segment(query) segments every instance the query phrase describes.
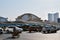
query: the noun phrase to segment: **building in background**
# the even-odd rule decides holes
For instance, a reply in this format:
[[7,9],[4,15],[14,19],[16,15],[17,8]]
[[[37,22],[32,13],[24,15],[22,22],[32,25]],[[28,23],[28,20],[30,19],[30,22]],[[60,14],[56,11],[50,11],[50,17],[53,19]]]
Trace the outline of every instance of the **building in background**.
[[58,18],[58,23],[60,23],[60,18]]
[[49,22],[53,22],[54,20],[53,14],[49,13],[48,16],[48,20]]
[[51,22],[58,22],[59,14],[58,12],[57,12],[53,14],[49,13],[48,16],[48,21]]
[[7,19],[9,18],[1,17],[0,18],[0,22],[7,22],[8,20]]
[[17,21],[21,21],[25,23],[33,23],[38,24],[42,24],[43,20],[40,20],[42,19],[37,16],[33,14],[29,13],[26,13],[22,15],[17,17],[16,20]]
[[37,16],[30,13],[26,13],[22,15],[17,17],[16,20],[17,21],[40,21],[42,19],[38,17]]
[[54,22],[58,22],[59,14],[57,11],[54,15]]

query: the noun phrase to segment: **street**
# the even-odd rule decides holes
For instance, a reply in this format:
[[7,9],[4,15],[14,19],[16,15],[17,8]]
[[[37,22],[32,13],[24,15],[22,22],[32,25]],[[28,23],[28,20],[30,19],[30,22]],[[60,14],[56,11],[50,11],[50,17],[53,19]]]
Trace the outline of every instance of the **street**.
[[10,38],[13,36],[10,34],[1,34],[0,36],[0,40],[60,40],[60,31],[57,31],[57,33],[45,34],[40,33],[42,32],[34,32],[34,33],[22,32],[22,35],[21,33],[19,38]]

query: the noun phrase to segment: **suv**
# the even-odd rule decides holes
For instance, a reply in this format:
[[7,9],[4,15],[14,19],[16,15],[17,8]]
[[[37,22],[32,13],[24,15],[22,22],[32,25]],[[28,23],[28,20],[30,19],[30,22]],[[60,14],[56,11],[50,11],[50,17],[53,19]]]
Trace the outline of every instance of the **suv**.
[[56,33],[57,31],[55,26],[45,26],[47,27],[43,27],[42,30],[43,33]]

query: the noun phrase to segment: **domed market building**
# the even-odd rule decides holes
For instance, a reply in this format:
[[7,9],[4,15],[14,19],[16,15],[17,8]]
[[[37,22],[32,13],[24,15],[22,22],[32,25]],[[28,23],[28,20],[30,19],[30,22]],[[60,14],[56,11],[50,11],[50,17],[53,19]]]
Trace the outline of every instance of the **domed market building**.
[[42,22],[41,18],[40,18],[33,14],[29,13],[26,13],[22,15],[17,17],[16,20],[17,21],[21,21],[25,23],[37,23],[35,24]]

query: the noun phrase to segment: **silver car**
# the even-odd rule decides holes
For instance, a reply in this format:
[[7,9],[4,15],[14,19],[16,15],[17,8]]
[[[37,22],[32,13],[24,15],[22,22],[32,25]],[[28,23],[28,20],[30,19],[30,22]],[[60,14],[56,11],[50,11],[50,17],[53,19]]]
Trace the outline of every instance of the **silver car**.
[[46,26],[48,27],[43,27],[42,29],[42,33],[56,33],[57,32],[56,27],[52,26]]

